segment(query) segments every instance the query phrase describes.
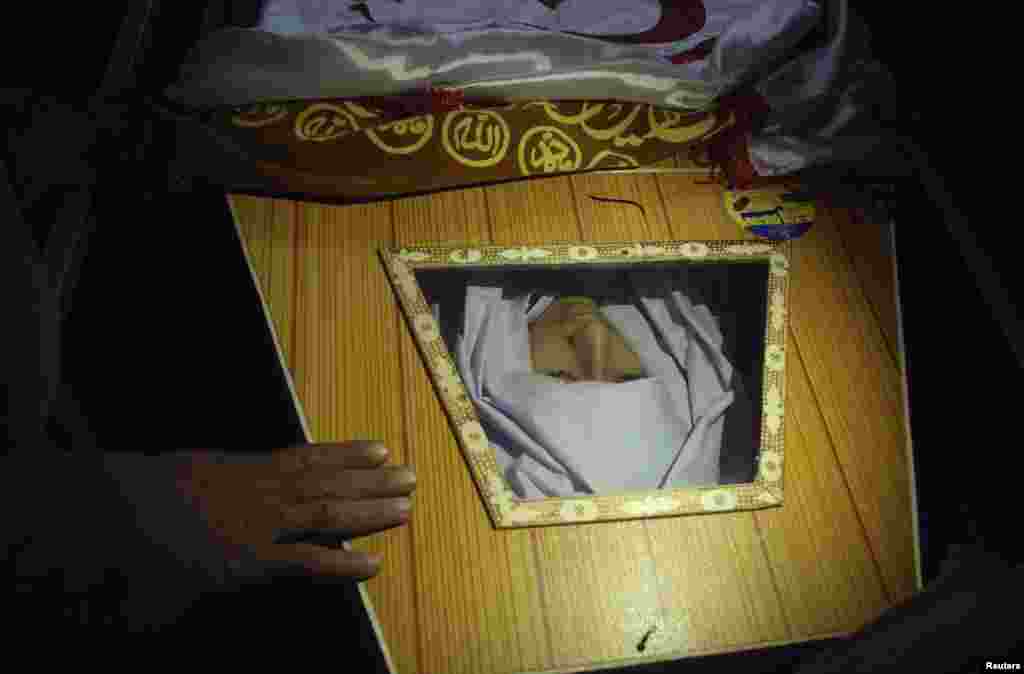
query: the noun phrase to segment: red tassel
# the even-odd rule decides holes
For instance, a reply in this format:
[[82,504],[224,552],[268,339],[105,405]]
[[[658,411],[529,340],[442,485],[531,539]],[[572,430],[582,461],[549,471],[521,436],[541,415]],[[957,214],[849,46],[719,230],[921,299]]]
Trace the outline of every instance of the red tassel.
[[712,138],[707,147],[707,154],[712,164],[720,168],[727,178],[729,186],[735,189],[751,189],[757,176],[749,156],[749,135],[756,125],[771,110],[766,101],[756,91],[747,93],[727,95],[719,99],[720,108],[723,113],[732,113],[735,118],[735,124]]
[[436,88],[430,88],[431,106],[432,111],[436,113],[441,112],[447,112],[462,109],[465,103],[465,98],[464,91],[460,89],[450,88]]

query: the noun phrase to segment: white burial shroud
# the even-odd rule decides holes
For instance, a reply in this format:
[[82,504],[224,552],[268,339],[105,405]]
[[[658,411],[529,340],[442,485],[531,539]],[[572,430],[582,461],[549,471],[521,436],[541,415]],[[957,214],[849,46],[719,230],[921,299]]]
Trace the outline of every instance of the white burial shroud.
[[683,292],[667,290],[660,296],[639,297],[638,304],[603,305],[601,311],[639,355],[646,378],[623,383],[583,382],[565,383],[531,370],[528,326],[557,298],[543,295],[531,306],[531,294],[505,299],[501,287],[467,287],[464,323],[455,348],[456,362],[503,472],[519,498],[530,499],[717,484],[725,410],[733,403],[732,367],[722,352],[722,337],[718,323],[705,305],[695,306]]

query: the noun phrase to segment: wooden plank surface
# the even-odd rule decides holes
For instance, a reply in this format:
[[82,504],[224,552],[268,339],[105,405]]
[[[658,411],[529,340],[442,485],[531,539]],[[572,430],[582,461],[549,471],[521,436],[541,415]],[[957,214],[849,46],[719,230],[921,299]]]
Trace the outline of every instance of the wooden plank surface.
[[[751,513],[735,513],[722,518],[690,517],[632,523],[645,532],[656,570],[655,578],[663,619],[647,644],[651,652],[681,653],[696,650],[715,649],[740,644],[789,638],[766,558]],[[667,210],[658,179],[648,176],[581,176],[573,177],[584,240],[607,240],[695,238],[724,238],[708,229],[708,219],[688,219],[681,210]],[[594,196],[632,201],[635,205],[594,201]],[[672,187],[679,179],[667,179]]]
[[[865,247],[847,243],[835,224],[844,216],[827,211],[812,233],[794,244],[787,357],[786,504],[766,511],[516,530],[493,529],[375,255],[376,246],[431,241],[522,243],[580,239],[739,238],[737,228],[721,212],[719,188],[679,176],[588,175],[527,181],[362,206],[333,206],[233,197],[246,245],[268,302],[275,329],[290,336],[286,357],[317,440],[372,436],[388,442],[398,462],[414,465],[419,479],[412,521],[406,528],[367,539],[361,546],[385,553],[385,570],[366,585],[399,672],[535,672],[685,656],[823,636],[856,628],[913,589],[912,529],[897,370],[886,341],[884,294],[861,280]],[[636,203],[601,202],[591,195]],[[642,652],[636,648],[653,626]]]
[[832,209],[831,216],[838,229],[869,304],[876,315],[890,351],[899,363],[897,312],[895,298],[895,273],[893,260],[891,224],[874,219],[869,213],[853,212],[846,209]]
[[[408,463],[402,392],[403,380],[395,358],[402,335],[399,312],[388,300],[389,285],[372,261],[379,246],[392,244],[391,210],[388,204],[336,207],[302,204],[296,222],[295,248],[294,343],[292,358],[297,393],[311,427],[312,437],[318,442],[347,439],[374,439],[383,441],[392,452],[392,464]],[[411,527],[389,531],[360,541],[356,547],[384,554],[382,572],[366,585],[399,671],[420,671],[417,644],[420,628],[412,618],[417,597]]]
[[[416,555],[416,584],[423,649],[422,672],[476,672],[521,671],[546,668],[550,663],[543,622],[538,619],[543,611],[529,531],[500,532],[493,529],[434,392],[415,344],[403,325],[400,357],[407,390],[405,413],[409,442],[418,479],[412,531]],[[474,189],[403,200],[394,203],[394,222],[397,245],[426,240],[487,241],[490,235],[483,189]]]
[[[536,529],[530,534],[539,568],[544,617],[552,659],[549,668],[565,668],[597,661],[616,661],[640,655],[636,648],[645,633],[652,627],[660,628],[659,640],[650,638],[644,652],[649,655],[663,648],[660,636],[668,633],[658,591],[655,564],[643,522],[622,522]],[[506,212],[492,211],[496,224],[493,241],[499,244],[535,240],[579,240],[582,234],[578,214],[580,193],[575,178],[543,180],[543,197],[506,201],[501,193],[505,186],[487,188],[489,203],[505,203]],[[516,187],[519,194],[533,192],[534,183],[523,183]],[[611,210],[636,207],[607,204]],[[522,238],[520,231],[536,235]]]
[[901,386],[898,369],[847,255],[832,211],[826,207],[812,229],[794,247],[792,259],[793,283],[790,287],[790,324],[835,455],[876,561],[889,599],[897,602],[912,593],[915,583],[909,473],[907,462]]
[[[813,400],[806,397],[809,385],[799,357],[799,346],[791,337],[787,349],[787,410],[786,425],[785,508],[750,513],[750,525],[731,532],[738,546],[763,549],[766,558],[767,580],[761,579],[761,587],[771,587],[778,595],[780,619],[769,624],[785,631],[783,635],[763,638],[786,638],[851,630],[876,614],[885,599],[867,542],[849,499],[835,499],[833,494],[846,489],[841,473],[836,469],[834,457],[821,454],[830,445]],[[657,177],[672,223],[672,238],[741,239],[745,234],[725,214],[721,206],[721,193],[717,185],[695,185],[692,179],[681,177]],[[800,278],[794,275],[790,283],[800,283]],[[791,327],[797,317],[790,314]],[[756,568],[748,560],[746,568]],[[815,415],[807,418],[810,409]]]

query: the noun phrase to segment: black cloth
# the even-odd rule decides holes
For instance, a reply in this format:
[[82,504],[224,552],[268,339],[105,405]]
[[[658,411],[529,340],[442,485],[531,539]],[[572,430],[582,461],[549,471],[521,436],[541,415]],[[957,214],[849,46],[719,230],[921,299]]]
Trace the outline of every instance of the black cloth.
[[[4,518],[0,538],[10,597],[3,605],[21,628],[93,625],[123,631],[183,631],[198,635],[226,621],[241,633],[347,635],[348,644],[364,646],[366,671],[380,671],[381,655],[354,581],[323,587],[323,581],[277,576],[265,583],[224,583],[229,570],[170,480],[170,453],[179,449],[216,449],[231,453],[265,452],[303,442],[304,435],[222,192],[210,188],[152,198],[160,171],[154,160],[142,166],[103,150],[78,164],[79,172],[46,173],[47,165],[63,166],[60,146],[44,162],[15,151],[0,166],[0,208],[5,226],[0,228],[0,284],[5,311],[2,357],[4,451],[0,468],[0,496]],[[56,291],[47,253],[56,216],[48,216],[42,201],[60,202],[71,187],[95,183],[98,222],[69,314]],[[39,154],[38,129],[13,126],[11,148]],[[63,109],[58,116],[66,124],[78,124],[83,138],[95,137],[96,116]],[[32,126],[44,126],[56,117],[43,114]]]

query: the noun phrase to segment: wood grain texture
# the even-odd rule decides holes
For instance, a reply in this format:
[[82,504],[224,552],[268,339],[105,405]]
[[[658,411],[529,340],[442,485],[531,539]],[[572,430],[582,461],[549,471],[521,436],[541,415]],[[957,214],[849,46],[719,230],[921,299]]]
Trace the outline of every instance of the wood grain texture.
[[[378,245],[435,242],[538,243],[555,240],[638,240],[668,238],[743,238],[740,229],[724,215],[718,186],[695,184],[694,178],[618,174],[539,179],[363,206],[338,207],[233,197],[242,232],[278,331],[289,331],[295,349],[286,356],[317,439],[380,437],[394,450],[396,463],[412,463],[419,476],[412,521],[403,529],[367,539],[361,546],[385,552],[385,569],[367,587],[399,672],[523,672],[562,671],[754,647],[761,644],[815,638],[857,628],[912,588],[911,517],[896,369],[885,342],[884,313],[871,305],[884,297],[859,278],[866,265],[848,252],[831,211],[792,251],[791,332],[787,353],[786,504],[765,511],[497,531],[490,522],[375,253]],[[589,195],[632,201],[639,205],[593,201]],[[653,626],[643,652],[636,647]],[[291,287],[280,279],[291,268]]]
[[695,178],[687,176],[659,176],[653,178],[669,215],[673,236],[682,239],[728,239],[732,240],[753,238],[727,216],[722,204],[722,190],[717,184],[705,184],[706,177]]
[[855,630],[874,618],[888,603],[876,563],[835,455],[824,420],[818,408],[796,343],[791,333],[787,347],[785,453],[785,507],[756,512],[754,516],[761,533],[788,623],[794,634],[806,635]]
[[[667,621],[660,601],[649,541],[642,521],[534,529],[531,534],[540,575],[545,621],[548,630],[553,667],[562,668],[598,661],[620,660],[639,656],[636,646],[652,625],[667,633]],[[580,177],[522,183],[516,186],[518,199],[510,201],[500,193],[505,187],[488,188],[488,203],[507,203],[507,214],[493,209],[495,243],[580,239],[580,223],[571,199],[580,194],[574,183]],[[619,182],[621,177],[590,176],[604,190],[606,181]],[[647,645],[646,654],[657,652],[660,642],[652,637]],[[613,210],[636,207],[606,204]],[[591,187],[585,180],[584,189]]]
[[720,517],[693,516],[652,520],[644,523],[657,569],[657,582],[665,617],[664,630],[652,636],[650,645],[658,650],[682,654],[733,647],[765,640],[773,641],[792,638],[773,580],[771,569],[751,513],[731,513]]
[[[750,513],[735,513],[725,517],[700,516],[650,521],[646,524],[655,546],[666,607],[677,615],[691,617],[689,638],[673,645],[694,650],[715,649],[730,645],[792,638],[794,633],[789,625],[754,515]],[[651,201],[657,196],[663,202],[666,215],[666,228],[657,232],[660,239],[737,239],[736,227],[717,205],[721,194],[716,186],[696,184],[690,177],[664,177],[636,176],[635,180],[646,184],[643,190]]]
[[[298,269],[295,302],[295,384],[316,442],[363,438],[383,441],[391,451],[393,464],[407,463],[402,393],[403,381],[396,355],[401,334],[397,308],[386,300],[390,289],[380,270],[375,253],[381,245],[392,245],[390,207],[386,204],[335,207],[303,203],[298,221],[295,253]],[[417,648],[418,627],[409,609],[416,601],[411,527],[388,531],[359,541],[356,547],[384,554],[383,571],[366,585],[397,665],[403,671],[418,671]]]
[[[873,552],[871,532],[862,521],[849,494],[837,502],[835,493],[849,490],[843,466],[834,455],[822,460],[824,454],[837,452],[832,433],[851,432],[862,437],[871,430],[848,428],[843,411],[832,408],[824,418],[837,426],[834,430],[817,421],[818,399],[812,396],[807,373],[800,358],[805,348],[826,360],[816,362],[818,385],[831,388],[835,377],[841,377],[848,366],[826,341],[815,338],[814,327],[833,320],[825,311],[826,301],[802,311],[793,296],[806,285],[819,287],[819,281],[802,275],[795,259],[828,260],[826,267],[833,270],[846,253],[842,247],[822,250],[835,239],[807,236],[794,243],[790,253],[795,262],[791,271],[790,328],[797,338],[791,339],[787,348],[786,506],[781,509],[762,511],[754,515],[769,555],[787,619],[797,635],[854,629],[876,616],[887,596]],[[677,238],[743,238],[747,235],[725,214],[717,185],[697,185],[688,177],[658,177]],[[889,428],[889,434],[882,440],[888,468],[905,486],[908,472],[901,458],[904,449],[902,432],[891,432],[902,427],[902,412],[897,410],[895,418],[872,418],[866,429]],[[863,303],[846,307],[846,319],[859,325],[863,343],[884,349],[881,333],[872,314]],[[874,370],[873,387],[899,392],[898,373],[891,368]],[[897,520],[910,527],[909,488],[886,484],[886,488],[902,490],[907,505],[894,504]],[[823,208],[818,231],[835,232],[835,213]],[[913,578],[905,575],[912,567],[912,556],[903,561],[911,565],[890,573],[903,586]],[[858,279],[850,273],[843,281],[859,289]],[[843,343],[842,333],[833,330],[831,338]],[[835,291],[838,280],[833,278],[830,290]],[[807,596],[814,597],[815,604],[808,604]],[[822,597],[832,597],[823,604]]]
[[790,286],[790,326],[853,502],[859,514],[890,601],[898,602],[914,591],[913,528],[910,514],[910,487],[899,373],[845,251],[832,211],[825,206],[811,230],[793,246],[791,269],[794,281]]
[[513,183],[485,188],[485,192],[490,216],[492,241],[496,243],[514,243],[529,244],[557,240],[571,240],[579,238],[579,222],[575,209],[572,182],[570,177],[554,177]]
[[[643,527],[635,523],[613,523],[609,525],[595,525],[538,529],[531,532],[542,591],[544,613],[554,667],[570,667],[600,660],[605,661],[636,657],[636,646],[648,628],[665,624],[654,577],[654,567]],[[517,185],[517,200],[508,203],[500,188],[488,188],[488,199],[492,206],[494,243],[505,243],[580,239],[580,223],[573,205],[574,192],[572,179],[564,178]],[[504,213],[493,208],[494,203],[506,203],[508,210]]]
[[[682,653],[755,641],[784,639],[789,636],[766,559],[751,513],[740,513],[721,518],[698,516],[627,523],[635,526],[634,537],[646,536],[661,612],[658,630],[648,639],[646,652]],[[574,183],[584,239],[592,241],[620,241],[633,239],[722,238],[708,231],[704,221],[688,221],[686,215],[669,210],[661,196],[659,180],[651,176],[574,176]],[[593,201],[592,195],[630,200],[637,205]],[[673,178],[669,182],[686,187],[693,183]],[[641,208],[647,218],[639,218]]]
[[[585,240],[621,241],[657,239],[668,232],[667,218],[655,178],[648,176],[613,175],[580,175],[572,178],[583,236]],[[607,202],[599,199],[614,199],[620,202]]]
[[[416,554],[416,584],[420,628],[423,644],[422,671],[459,673],[523,671],[550,667],[551,659],[541,615],[543,610],[529,531],[494,530],[480,498],[414,342],[403,325],[400,356],[406,379],[405,418],[413,463],[418,475],[417,502],[411,527]],[[397,245],[418,241],[488,241],[490,233],[483,189],[473,189],[395,201],[393,214]]]
[[867,213],[855,213],[847,209],[831,209],[831,216],[840,232],[843,242],[870,306],[875,314],[890,351],[899,363],[897,312],[895,296],[895,274],[893,265],[892,234],[891,224],[872,219]]

